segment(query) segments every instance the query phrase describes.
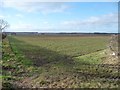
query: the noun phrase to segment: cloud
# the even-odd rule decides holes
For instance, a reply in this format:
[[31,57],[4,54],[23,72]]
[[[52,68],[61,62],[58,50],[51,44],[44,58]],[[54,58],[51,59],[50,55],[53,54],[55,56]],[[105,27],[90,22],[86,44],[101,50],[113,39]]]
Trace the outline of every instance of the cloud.
[[25,17],[21,14],[17,14],[14,16],[21,18]]
[[6,18],[2,15],[0,15],[0,19]]
[[27,30],[36,29],[36,26],[32,24],[23,22],[21,21],[16,22],[18,23],[12,24],[11,23],[10,29],[13,30],[11,29],[18,30]]
[[68,29],[69,31],[69,29],[73,30],[77,30],[86,31],[84,32],[89,31],[89,33],[91,29],[92,33],[94,31],[106,31],[106,32],[111,30],[112,32],[113,28],[117,33],[118,29],[118,14],[116,13],[111,13],[109,14],[108,14],[96,17],[94,16],[87,18],[89,19],[79,20],[70,20],[61,22],[60,27],[61,27],[67,30]]
[[116,23],[117,25],[118,21],[118,14],[116,13],[113,13],[109,14],[98,17],[93,16],[88,18],[89,19],[81,20],[77,20],[69,21],[65,21],[61,23],[62,25],[73,26],[87,25],[109,25],[107,24],[111,25],[109,24],[115,24]]
[[118,28],[117,29],[118,21],[118,17],[117,13],[112,13],[108,14],[96,17],[94,16],[87,18],[89,19],[79,20],[70,20],[57,23],[47,22],[49,21],[42,21],[41,23],[37,24],[27,23],[20,21],[17,23],[13,25],[10,26],[12,26],[11,29],[12,31],[12,29],[22,31],[27,30],[25,31],[29,31],[36,30],[40,32],[41,31],[46,31],[47,29],[47,33],[48,32],[52,30],[53,32],[57,32],[55,31],[60,32],[98,32],[96,31],[101,32],[115,32],[113,31],[117,32]]
[[44,20],[43,24],[49,24],[49,22],[45,21]]
[[7,8],[12,8],[22,11],[29,12],[33,12],[37,11],[43,13],[44,14],[53,13],[60,12],[58,13],[63,12],[68,8],[68,6],[61,2],[60,3],[58,2],[33,2],[35,1],[31,2],[27,0],[23,1],[24,0],[19,1],[15,0],[4,0],[3,2],[3,6],[4,8],[9,7]]
[[12,1],[17,2],[119,2],[119,0],[33,0],[35,1],[31,0],[19,0],[21,1],[15,0],[6,0],[4,1],[8,1],[12,2],[10,1],[14,2]]
[[0,12],[0,19],[2,19],[6,20],[7,18],[11,18],[11,16],[9,15],[1,14]]
[[11,30],[15,30],[19,31],[17,30],[22,31],[28,31],[41,29],[44,30],[45,30],[49,29],[47,30],[55,28],[54,27],[54,25],[46,21],[44,21],[38,24],[26,22],[21,21],[23,20],[18,20],[20,21],[16,21],[18,22],[16,23],[11,24],[10,30],[11,28]]

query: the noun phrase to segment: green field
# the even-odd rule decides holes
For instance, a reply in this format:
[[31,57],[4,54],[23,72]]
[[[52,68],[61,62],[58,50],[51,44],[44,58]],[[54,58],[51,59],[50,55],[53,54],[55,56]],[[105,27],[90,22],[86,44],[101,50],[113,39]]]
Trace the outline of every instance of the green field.
[[41,48],[44,48],[49,50],[54,51],[58,53],[65,54],[63,55],[76,56],[83,55],[94,52],[105,49],[106,48],[108,43],[108,38],[110,37],[104,36],[100,36],[96,37],[98,36],[94,37],[95,36],[91,37],[93,36],[88,37],[82,36],[84,37],[78,36],[62,36],[64,37],[60,36],[37,36],[39,37],[35,36],[31,37],[32,36],[20,36],[18,37],[13,37],[16,39],[26,43],[30,45],[37,46]]
[[[9,36],[8,39],[4,40],[3,45],[3,51],[5,52],[3,56],[4,67],[10,67],[15,69],[11,69],[14,71],[11,76],[13,81],[13,77],[15,78],[17,83],[21,83],[21,87],[49,87],[56,88],[54,87],[80,88],[114,88],[118,87],[118,82],[116,81],[118,73],[117,68],[115,65],[104,65],[104,61],[107,57],[105,53],[107,49],[108,43],[109,45],[110,36],[80,36],[48,36],[43,35],[39,36]],[[10,65],[9,63],[12,56],[15,58],[11,59],[15,62]],[[6,74],[9,76],[10,74],[3,72]],[[21,68],[17,67],[21,65]],[[8,51],[5,50],[7,49]]]

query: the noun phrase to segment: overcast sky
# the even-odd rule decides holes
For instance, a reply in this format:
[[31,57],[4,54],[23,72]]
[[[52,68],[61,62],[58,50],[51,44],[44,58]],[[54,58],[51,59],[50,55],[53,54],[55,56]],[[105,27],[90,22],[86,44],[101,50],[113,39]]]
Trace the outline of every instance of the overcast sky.
[[[118,32],[118,3],[116,2],[112,2],[113,0],[109,0],[110,2],[39,2],[37,1],[31,2],[27,0],[19,0],[21,1],[15,0],[3,0],[0,6],[0,18],[4,19],[5,20],[10,24],[10,28],[7,30],[5,31],[28,32],[26,31],[32,32],[30,31],[47,32],[110,32]],[[114,1],[118,1],[116,0],[114,0]],[[93,1],[95,0],[91,0]]]

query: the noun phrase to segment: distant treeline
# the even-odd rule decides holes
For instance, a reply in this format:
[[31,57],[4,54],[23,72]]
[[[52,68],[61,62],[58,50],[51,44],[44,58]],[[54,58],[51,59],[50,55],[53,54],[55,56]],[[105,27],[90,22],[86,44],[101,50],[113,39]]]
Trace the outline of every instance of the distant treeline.
[[78,32],[70,33],[62,33],[64,32],[58,33],[46,33],[32,32],[4,32],[8,35],[106,35],[117,34],[119,33],[102,33],[98,32],[90,33],[76,33]]

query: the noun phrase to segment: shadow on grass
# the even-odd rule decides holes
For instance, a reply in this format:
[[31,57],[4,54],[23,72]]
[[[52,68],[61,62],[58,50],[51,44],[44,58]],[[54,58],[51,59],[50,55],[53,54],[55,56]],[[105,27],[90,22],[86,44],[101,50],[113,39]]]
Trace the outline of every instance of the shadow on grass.
[[18,53],[22,53],[27,59],[32,60],[34,66],[38,66],[37,67],[46,65],[47,64],[59,64],[59,63],[63,65],[74,65],[74,63],[73,59],[69,56],[61,54],[55,51],[52,51],[42,47],[32,45],[25,43],[27,42],[20,41],[14,38],[10,38],[9,41],[10,39],[11,46],[13,50],[13,53],[15,49],[17,52]]

